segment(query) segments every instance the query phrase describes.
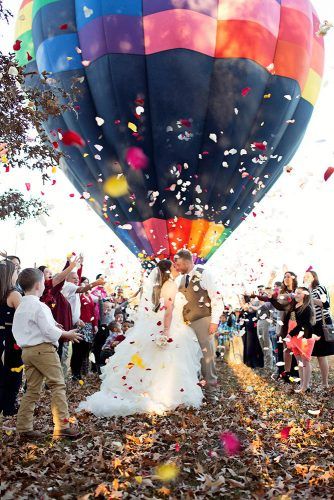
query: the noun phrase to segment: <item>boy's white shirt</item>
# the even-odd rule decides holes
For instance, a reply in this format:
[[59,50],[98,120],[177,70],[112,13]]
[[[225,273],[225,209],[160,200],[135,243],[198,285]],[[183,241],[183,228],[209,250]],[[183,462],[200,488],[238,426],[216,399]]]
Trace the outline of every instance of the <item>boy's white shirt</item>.
[[64,332],[60,328],[56,326],[56,322],[53,317],[50,308],[45,304],[41,302],[37,296],[28,295],[23,297],[21,302],[14,315],[13,325],[12,330],[16,343],[22,348],[35,346],[44,343],[50,343],[57,347],[59,339]]

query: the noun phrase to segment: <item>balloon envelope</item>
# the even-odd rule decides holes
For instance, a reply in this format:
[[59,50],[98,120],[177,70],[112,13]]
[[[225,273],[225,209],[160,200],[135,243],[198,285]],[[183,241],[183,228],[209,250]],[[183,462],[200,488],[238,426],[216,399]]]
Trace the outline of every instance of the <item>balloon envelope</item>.
[[[16,56],[28,73],[48,72],[68,91],[75,80],[82,89],[77,112],[67,112],[45,124],[51,141],[59,140],[59,131],[72,130],[80,134],[87,144],[81,149],[60,145],[67,156],[63,169],[79,191],[92,194],[88,202],[135,255],[170,256],[185,245],[205,262],[249,214],[254,206],[273,185],[298,148],[306,129],[320,88],[324,58],[323,39],[317,35],[319,20],[309,0],[94,0],[24,0],[18,17],[16,37],[22,44]],[[107,180],[125,176],[128,187],[119,197],[111,198],[102,190]],[[139,168],[128,161],[130,148],[140,148],[143,167]],[[37,85],[38,76],[26,76],[26,85]]]

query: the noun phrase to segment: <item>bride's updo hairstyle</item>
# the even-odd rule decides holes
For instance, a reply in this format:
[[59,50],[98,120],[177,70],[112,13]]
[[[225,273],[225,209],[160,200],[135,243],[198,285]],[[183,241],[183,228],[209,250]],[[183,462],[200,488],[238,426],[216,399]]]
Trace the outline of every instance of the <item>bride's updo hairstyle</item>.
[[153,286],[152,297],[153,309],[156,313],[159,309],[160,305],[161,289],[165,282],[170,278],[171,274],[172,261],[168,259],[164,259],[158,262],[157,267],[159,271],[159,282]]

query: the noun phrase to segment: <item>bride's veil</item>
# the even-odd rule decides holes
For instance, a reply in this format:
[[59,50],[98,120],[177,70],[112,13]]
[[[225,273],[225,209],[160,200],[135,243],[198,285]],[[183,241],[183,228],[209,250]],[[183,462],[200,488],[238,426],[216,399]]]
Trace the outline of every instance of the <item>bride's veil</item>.
[[149,275],[150,276],[145,277],[143,283],[143,290],[139,306],[139,311],[142,312],[149,310],[156,310],[156,308],[159,304],[161,285],[162,285],[161,274],[159,267],[155,267]]

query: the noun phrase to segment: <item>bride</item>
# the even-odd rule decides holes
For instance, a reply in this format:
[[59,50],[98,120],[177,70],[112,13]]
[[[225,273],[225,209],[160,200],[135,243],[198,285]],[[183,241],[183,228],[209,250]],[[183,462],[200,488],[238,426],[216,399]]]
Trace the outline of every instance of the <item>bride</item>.
[[172,410],[181,405],[198,408],[201,404],[203,396],[198,379],[202,354],[197,338],[193,330],[183,322],[183,308],[186,302],[184,295],[180,293],[174,279],[177,274],[171,261],[166,259],[159,262],[157,266],[145,280],[137,318],[135,326],[127,331],[126,339],[116,347],[115,352],[102,370],[102,382],[100,391],[90,396],[79,405],[79,410],[86,410],[98,416],[123,416],[138,413],[161,413],[168,410]]

